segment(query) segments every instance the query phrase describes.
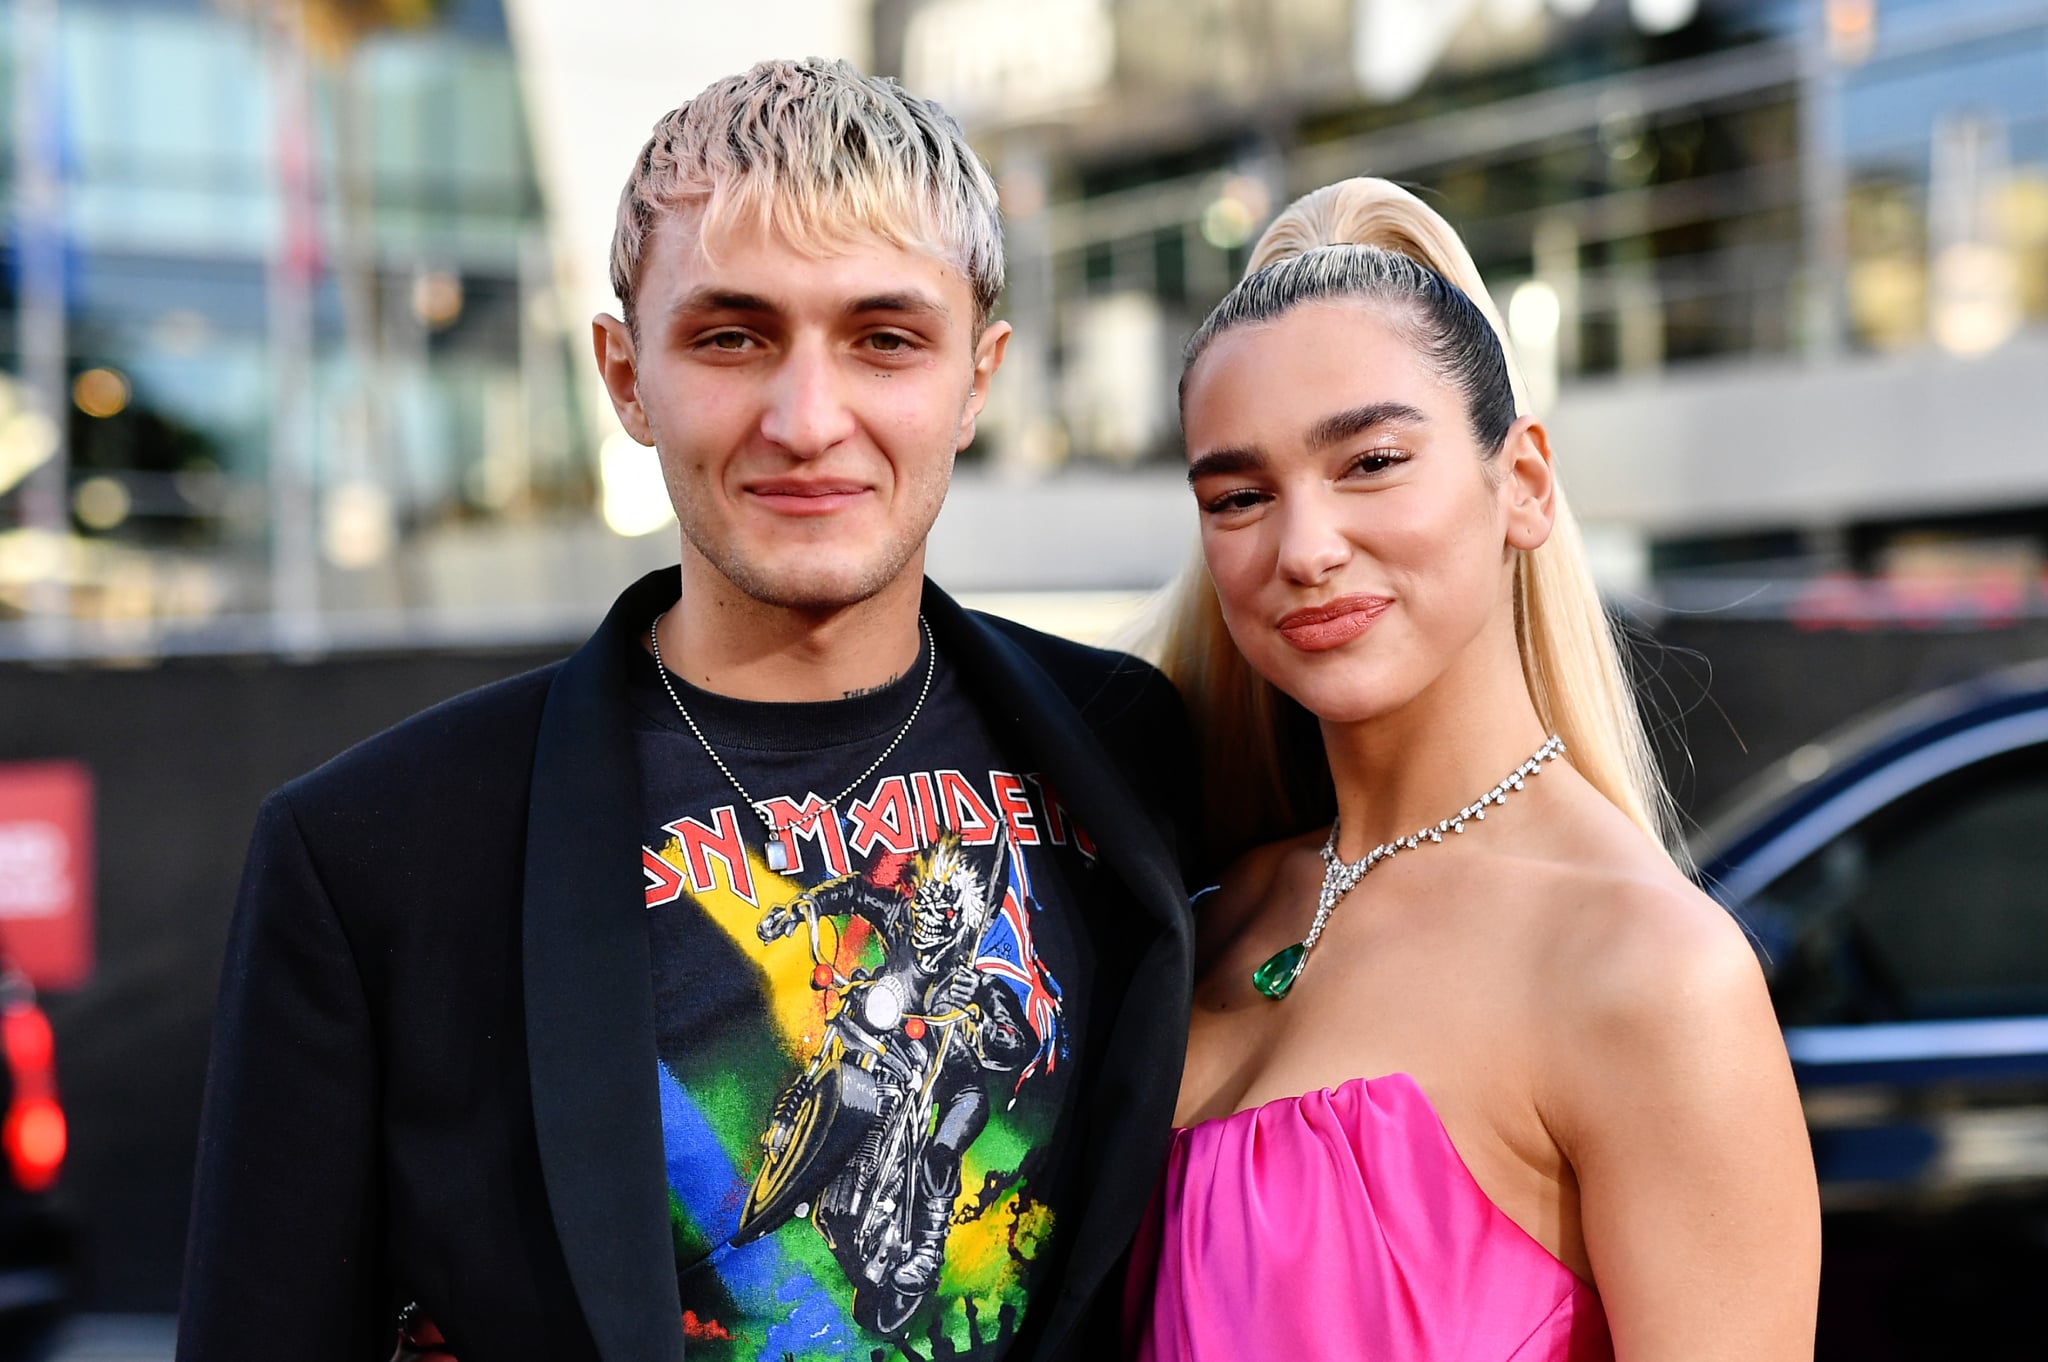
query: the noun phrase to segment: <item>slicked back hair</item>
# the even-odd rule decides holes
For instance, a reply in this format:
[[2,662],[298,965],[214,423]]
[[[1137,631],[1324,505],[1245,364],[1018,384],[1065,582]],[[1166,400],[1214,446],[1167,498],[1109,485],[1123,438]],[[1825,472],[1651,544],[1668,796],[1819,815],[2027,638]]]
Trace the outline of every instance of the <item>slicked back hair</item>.
[[1277,260],[1244,278],[1215,308],[1186,344],[1182,387],[1185,392],[1186,374],[1215,337],[1237,326],[1273,320],[1304,304],[1332,299],[1355,299],[1379,305],[1448,386],[1462,395],[1473,437],[1488,460],[1500,451],[1517,415],[1514,387],[1503,346],[1491,323],[1467,294],[1430,267],[1406,256],[1371,245],[1333,244]]

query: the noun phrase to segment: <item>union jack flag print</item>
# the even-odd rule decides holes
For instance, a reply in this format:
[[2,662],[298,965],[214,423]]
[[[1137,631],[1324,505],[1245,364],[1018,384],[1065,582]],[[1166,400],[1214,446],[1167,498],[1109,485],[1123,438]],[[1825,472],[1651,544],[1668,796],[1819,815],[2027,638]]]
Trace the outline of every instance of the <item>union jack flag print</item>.
[[1039,1043],[1039,1049],[1019,1074],[1014,1092],[1044,1064],[1046,1072],[1053,1072],[1066,1047],[1062,1024],[1062,997],[1059,987],[1042,962],[1032,937],[1029,915],[1039,907],[1031,891],[1028,871],[1014,841],[1007,850],[1008,874],[1003,897],[980,941],[974,967],[1002,980],[1016,993]]

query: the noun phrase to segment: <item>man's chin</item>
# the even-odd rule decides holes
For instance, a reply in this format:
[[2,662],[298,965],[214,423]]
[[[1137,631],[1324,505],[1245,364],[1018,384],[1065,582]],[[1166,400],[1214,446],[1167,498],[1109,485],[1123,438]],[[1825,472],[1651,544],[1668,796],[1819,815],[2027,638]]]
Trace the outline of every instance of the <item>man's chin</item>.
[[908,560],[887,563],[808,563],[719,565],[724,575],[743,593],[762,604],[803,613],[827,614],[859,605],[886,590],[911,570]]

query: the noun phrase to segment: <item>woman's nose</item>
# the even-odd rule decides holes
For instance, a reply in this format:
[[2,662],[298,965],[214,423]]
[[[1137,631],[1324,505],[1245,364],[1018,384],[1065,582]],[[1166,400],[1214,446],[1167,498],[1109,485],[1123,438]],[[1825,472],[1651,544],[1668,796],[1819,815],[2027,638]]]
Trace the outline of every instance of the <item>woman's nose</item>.
[[1283,499],[1276,520],[1280,538],[1277,554],[1277,570],[1290,581],[1309,586],[1320,581],[1348,561],[1353,550],[1325,496],[1309,493]]

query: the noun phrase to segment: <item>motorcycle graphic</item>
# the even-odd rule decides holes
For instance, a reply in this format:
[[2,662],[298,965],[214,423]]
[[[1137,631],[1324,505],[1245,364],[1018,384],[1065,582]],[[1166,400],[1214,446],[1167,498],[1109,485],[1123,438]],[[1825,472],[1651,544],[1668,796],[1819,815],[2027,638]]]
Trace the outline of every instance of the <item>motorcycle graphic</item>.
[[[900,1334],[937,1285],[960,1179],[960,1155],[987,1121],[986,1073],[1018,1070],[1037,1042],[1016,995],[977,964],[999,901],[949,834],[915,860],[902,883],[877,884],[871,877],[850,876],[805,890],[786,906],[765,913],[757,929],[764,942],[805,930],[813,963],[812,988],[837,995],[817,1052],[779,1098],[762,1140],[763,1158],[732,1242],[741,1246],[775,1231],[792,1218],[810,1218],[854,1288],[853,1313],[858,1324],[886,1337]],[[839,972],[837,940],[828,945],[820,926],[843,913],[866,917],[875,925],[886,956],[879,966]]]

